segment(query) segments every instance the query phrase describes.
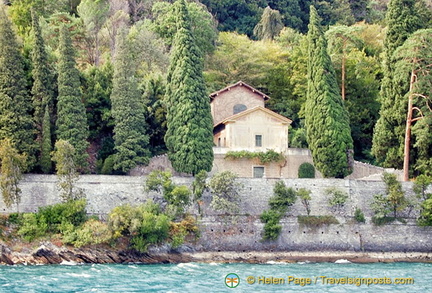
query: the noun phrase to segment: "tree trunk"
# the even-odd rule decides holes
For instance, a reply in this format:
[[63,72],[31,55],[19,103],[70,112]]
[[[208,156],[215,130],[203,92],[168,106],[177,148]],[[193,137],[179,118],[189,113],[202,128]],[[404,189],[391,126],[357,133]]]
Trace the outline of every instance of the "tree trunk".
[[405,140],[404,151],[403,174],[403,180],[405,181],[409,181],[409,165],[410,149],[411,127],[412,122],[413,102],[413,86],[416,80],[415,70],[412,70],[411,74],[410,85],[410,92],[408,100],[408,104],[407,117],[406,123]]

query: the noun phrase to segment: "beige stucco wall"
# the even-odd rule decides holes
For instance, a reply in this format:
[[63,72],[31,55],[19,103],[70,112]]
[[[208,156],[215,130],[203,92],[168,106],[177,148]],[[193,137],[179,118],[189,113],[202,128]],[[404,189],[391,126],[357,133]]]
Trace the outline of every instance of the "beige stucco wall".
[[[278,152],[285,152],[288,147],[288,123],[283,123],[264,111],[258,110],[241,117],[234,122],[228,122],[226,125],[225,134],[227,138],[227,143],[226,147],[237,150],[265,151],[269,149],[272,149]],[[255,135],[262,135],[262,147],[256,147],[255,145]]]
[[[258,166],[263,166],[265,171],[264,178],[298,178],[298,170],[300,165],[305,162],[312,163],[312,159],[309,149],[304,149],[290,148],[284,153],[286,162],[262,164],[256,159],[249,160],[247,159],[225,159],[226,148],[214,148],[214,154],[215,152],[213,167],[211,173],[214,174],[220,172],[229,170],[235,173],[240,177],[249,178],[253,178],[253,167]],[[316,170],[315,175],[316,178],[322,178],[322,175]]]
[[230,88],[230,90],[224,91],[214,98],[211,104],[211,112],[213,119],[214,125],[220,122],[226,118],[233,115],[233,109],[234,105],[239,104],[243,104],[249,109],[258,106],[264,107],[264,99],[260,94],[254,93],[249,89],[241,85]]

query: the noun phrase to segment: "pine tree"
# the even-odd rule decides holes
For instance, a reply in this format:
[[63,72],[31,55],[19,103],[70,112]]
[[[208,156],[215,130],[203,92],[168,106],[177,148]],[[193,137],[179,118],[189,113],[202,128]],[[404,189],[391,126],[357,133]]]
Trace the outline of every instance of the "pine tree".
[[34,155],[35,151],[34,134],[35,132],[32,120],[31,113],[32,108],[30,97],[26,88],[26,82],[23,59],[19,50],[17,41],[11,23],[2,7],[0,7],[0,139],[9,138],[16,146],[19,152],[27,154],[28,166],[31,169],[36,161]]
[[86,111],[82,99],[79,71],[75,66],[74,51],[69,33],[66,27],[63,25],[60,31],[59,50],[60,55],[58,65],[58,92],[59,92],[57,108],[57,138],[60,140],[66,140],[76,149],[76,163],[79,170],[84,171],[87,167],[87,161],[88,155],[86,151],[88,144],[86,140],[88,136],[88,128],[86,116]]
[[391,0],[388,6],[388,10],[386,15],[387,25],[387,31],[384,46],[384,60],[383,73],[384,75],[381,86],[381,103],[380,116],[375,127],[374,131],[372,153],[382,165],[386,167],[401,168],[403,161],[403,150],[405,126],[405,122],[407,110],[407,104],[403,97],[405,93],[409,91],[409,78],[401,84],[394,82],[394,66],[395,62],[393,54],[396,49],[403,44],[408,37],[421,26],[418,15],[418,11],[415,7],[416,0]]
[[202,53],[197,46],[191,31],[187,8],[184,0],[180,0],[175,3],[176,7],[177,26],[178,30],[175,36],[167,79],[167,89],[165,99],[167,110],[167,132],[165,136],[166,145],[169,151],[169,157],[175,170],[180,172],[196,174],[202,170],[211,171],[213,159],[213,135],[212,131],[213,126],[209,102],[202,73],[203,69],[203,60]]
[[121,31],[116,39],[117,49],[114,64],[113,89],[111,94],[112,114],[115,123],[114,130],[115,153],[114,162],[114,170],[120,170],[125,173],[139,164],[147,164],[150,156],[150,152],[148,148],[149,138],[146,133],[147,129],[144,106],[135,76],[136,66],[134,66],[134,60],[131,55],[131,50],[130,45],[127,40],[125,31]]
[[[49,67],[48,61],[48,57],[46,52],[38,17],[35,11],[32,9],[32,31],[34,40],[32,54],[31,54],[33,66],[32,76],[34,81],[32,89],[34,113],[33,115],[37,132],[36,135],[36,141],[38,145],[39,161],[39,165],[44,173],[49,173],[51,170],[51,160],[49,157],[52,147],[50,145],[49,150],[47,145],[42,145],[51,141],[51,118],[53,114],[53,90],[54,79]],[[50,136],[49,138],[42,136],[45,134]],[[44,119],[46,114],[48,114],[48,119]],[[48,153],[43,153],[44,149],[48,151]],[[47,109],[49,113],[45,113]],[[48,122],[48,126],[44,124]],[[41,163],[43,159],[45,163]],[[49,160],[46,159],[47,155]]]
[[307,98],[305,110],[305,120],[307,132],[307,139],[313,158],[314,163],[317,169],[326,177],[344,177],[351,173],[350,159],[352,155],[353,143],[350,132],[349,121],[347,112],[344,107],[339,91],[334,70],[329,56],[326,50],[327,46],[327,42],[324,36],[316,9],[311,5],[309,30],[308,35],[309,48],[308,53],[309,57],[308,62],[308,85]]

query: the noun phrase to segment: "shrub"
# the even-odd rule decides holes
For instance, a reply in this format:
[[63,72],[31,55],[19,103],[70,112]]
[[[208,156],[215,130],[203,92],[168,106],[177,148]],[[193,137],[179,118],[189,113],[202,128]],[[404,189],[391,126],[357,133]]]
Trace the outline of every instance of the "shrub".
[[211,206],[214,210],[219,211],[230,214],[236,214],[240,211],[239,207],[240,201],[239,191],[242,185],[237,182],[236,183],[237,175],[230,171],[223,171],[225,172],[218,173],[213,176],[208,184],[213,195]]
[[89,219],[80,227],[73,229],[73,226],[67,229],[62,233],[65,235],[63,239],[64,243],[70,243],[77,247],[80,247],[85,245],[105,243],[109,241],[112,237],[112,233],[107,224],[95,219]]
[[354,215],[354,219],[359,223],[365,223],[365,218],[364,214],[361,210],[360,208],[356,208]]
[[147,251],[149,245],[153,244],[157,244],[161,243],[167,239],[169,235],[169,229],[170,221],[167,215],[163,214],[155,214],[148,212],[144,212],[142,216],[142,221],[137,233],[131,240],[132,246],[139,251],[143,252]]
[[161,243],[168,238],[169,227],[170,221],[167,215],[160,213],[159,207],[149,200],[146,204],[134,207],[129,205],[125,205],[114,208],[110,213],[109,216],[108,224],[113,233],[113,237],[116,238],[123,235],[132,237],[131,241],[132,247],[142,252],[147,251],[149,245]]
[[306,163],[303,163],[299,166],[298,175],[299,178],[315,178],[315,169],[313,165],[309,163],[305,162]]
[[273,190],[274,194],[269,200],[270,210],[265,211],[261,214],[260,218],[263,223],[265,223],[264,228],[263,240],[273,240],[277,239],[282,229],[282,227],[279,223],[282,217],[288,210],[290,206],[294,204],[297,198],[297,194],[295,190],[291,188],[287,188],[283,181],[277,181],[275,185]]
[[323,225],[338,224],[339,224],[339,222],[334,216],[328,215],[324,215],[326,216],[298,216],[298,223],[301,224],[311,227],[318,227]]
[[185,185],[177,186],[172,182],[172,175],[170,171],[161,171],[155,170],[150,173],[147,178],[145,184],[147,190],[155,191],[161,193],[168,204],[166,212],[172,213],[174,217],[175,217],[183,213],[185,208],[189,203],[192,192]]
[[39,208],[38,215],[42,216],[46,219],[46,223],[48,227],[49,232],[56,233],[60,232],[59,226],[64,222],[72,224],[75,228],[85,222],[87,218],[85,209],[86,203],[86,199],[81,199],[79,200],[74,200]]
[[282,227],[279,223],[280,220],[282,216],[281,215],[278,211],[272,210],[267,210],[262,213],[260,217],[261,222],[265,223],[264,228],[263,240],[276,240],[279,236],[282,229]]
[[290,206],[294,204],[297,198],[297,196],[296,191],[292,188],[287,188],[284,182],[282,181],[277,181],[275,185],[273,190],[274,194],[269,200],[269,205],[271,210],[279,211],[281,214],[285,214]]
[[328,202],[330,206],[335,208],[338,209],[342,208],[345,204],[348,198],[348,194],[342,190],[339,189],[334,187],[330,187],[332,188],[328,188],[325,190],[325,194],[330,197],[329,198]]
[[85,222],[87,218],[85,208],[86,204],[86,200],[83,199],[79,200],[75,200],[57,204],[40,208],[37,213],[32,213],[24,214],[20,223],[20,227],[18,231],[19,235],[23,236],[26,241],[31,241],[39,237],[43,237],[51,233],[68,233],[76,227]]
[[26,241],[30,242],[37,238],[45,236],[48,230],[48,226],[44,217],[37,214],[31,213],[25,213],[27,214],[23,214],[23,218],[21,227],[18,231],[18,235],[21,235]]
[[180,222],[176,222],[178,223],[171,222],[170,226],[170,230],[169,235],[170,233],[171,243],[172,247],[175,248],[183,244],[187,235],[192,235],[196,238],[200,237],[199,236],[199,229],[196,222],[195,218],[190,215],[188,215]]
[[105,174],[108,175],[113,174],[114,162],[114,155],[110,155],[105,159],[101,170],[101,174]]

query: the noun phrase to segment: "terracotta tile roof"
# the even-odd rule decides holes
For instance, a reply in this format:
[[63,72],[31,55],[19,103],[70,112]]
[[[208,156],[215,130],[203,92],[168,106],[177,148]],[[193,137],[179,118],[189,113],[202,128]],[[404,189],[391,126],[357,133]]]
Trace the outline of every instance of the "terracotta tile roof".
[[214,92],[210,94],[210,99],[212,100],[218,96],[219,94],[229,90],[234,87],[239,86],[243,86],[247,88],[253,92],[261,96],[265,101],[271,98],[267,95],[258,90],[247,84],[242,81],[238,81],[237,83],[230,85],[218,91]]
[[256,107],[249,109],[246,110],[226,118],[220,122],[215,125],[214,126],[214,127],[218,126],[222,124],[225,124],[231,121],[234,121],[239,118],[259,110],[265,112],[270,115],[277,119],[281,120],[281,122],[291,124],[292,120],[281,115],[266,108],[264,108],[260,106],[256,106]]

